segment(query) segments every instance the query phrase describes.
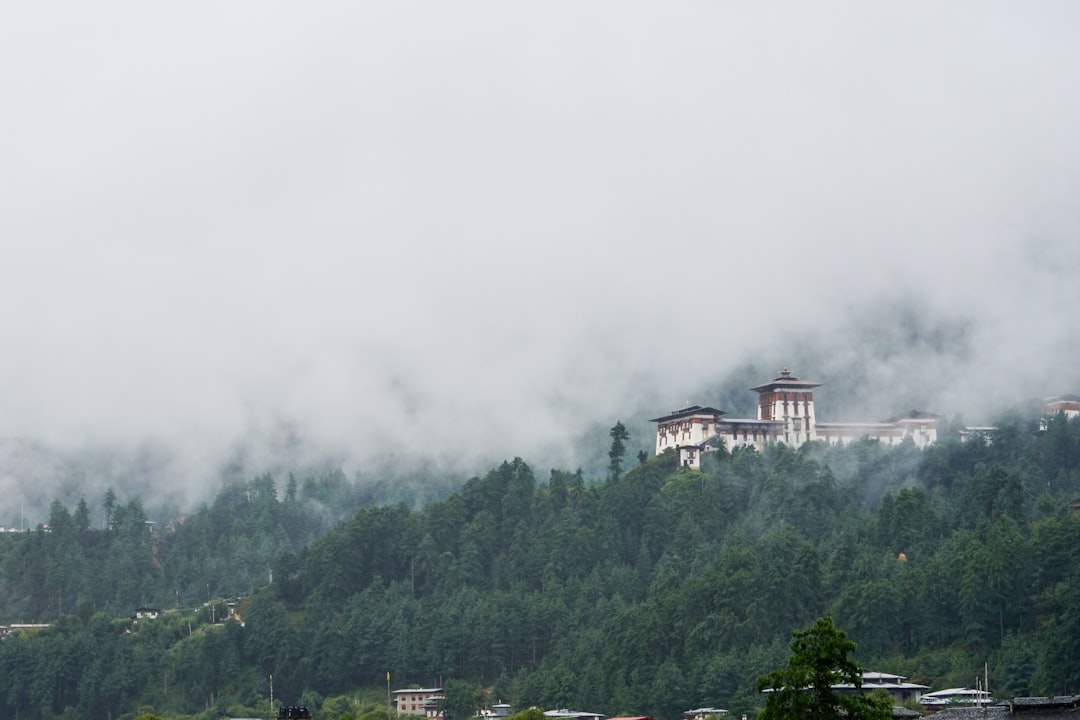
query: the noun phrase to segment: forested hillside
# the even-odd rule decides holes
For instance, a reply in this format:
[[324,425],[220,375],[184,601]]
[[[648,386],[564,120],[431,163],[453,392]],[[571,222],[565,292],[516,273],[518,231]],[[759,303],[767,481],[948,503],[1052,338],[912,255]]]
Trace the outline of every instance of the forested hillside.
[[[992,689],[1001,695],[1055,693],[1080,687],[1080,519],[1068,502],[1080,494],[1080,419],[1053,418],[1044,432],[1036,416],[1003,417],[995,433],[963,443],[951,436],[926,450],[869,443],[710,453],[700,472],[677,468],[671,455],[645,459],[617,477],[593,478],[557,469],[541,477],[519,458],[472,479],[446,500],[414,511],[405,505],[366,508],[324,533],[301,484],[286,481],[281,498],[269,475],[226,487],[214,502],[182,520],[148,531],[137,498],[114,506],[109,530],[90,530],[85,504],[70,510],[56,502],[46,530],[0,536],[0,608],[5,622],[51,622],[50,628],[14,633],[0,642],[0,711],[18,718],[102,718],[153,708],[160,715],[266,716],[270,675],[278,698],[308,703],[333,720],[350,705],[321,700],[383,685],[389,670],[397,687],[461,681],[519,706],[578,707],[609,714],[640,713],[668,719],[691,707],[716,706],[753,715],[761,705],[754,681],[785,660],[791,632],[827,614],[858,644],[857,657],[864,667],[902,674],[936,688],[969,684],[988,662]],[[137,606],[165,608],[157,620],[127,620]],[[234,595],[240,620],[221,621]]]

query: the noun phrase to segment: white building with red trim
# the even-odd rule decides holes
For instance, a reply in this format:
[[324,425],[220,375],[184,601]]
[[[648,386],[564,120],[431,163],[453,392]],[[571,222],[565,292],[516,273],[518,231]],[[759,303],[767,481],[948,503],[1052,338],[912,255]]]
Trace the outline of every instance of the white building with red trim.
[[807,442],[821,440],[830,444],[843,444],[866,438],[889,444],[898,444],[909,438],[921,449],[936,441],[939,416],[915,410],[877,422],[818,422],[815,411],[813,392],[821,383],[801,380],[785,367],[776,378],[750,389],[759,394],[756,418],[727,418],[724,411],[712,407],[690,406],[650,420],[657,423],[656,455],[674,448],[679,454],[680,466],[699,468],[701,455],[719,446],[721,440],[728,449],[743,446],[762,450],[766,445],[782,442],[792,447],[798,447]]
[[1070,419],[1075,417],[1080,416],[1080,395],[1070,394],[1046,398],[1047,412],[1048,416],[1053,416],[1060,412],[1065,414],[1066,418]]

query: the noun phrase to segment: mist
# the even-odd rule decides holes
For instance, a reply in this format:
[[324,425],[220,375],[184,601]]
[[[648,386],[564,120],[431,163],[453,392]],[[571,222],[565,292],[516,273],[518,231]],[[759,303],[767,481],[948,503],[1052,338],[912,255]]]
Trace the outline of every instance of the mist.
[[[508,456],[566,468],[583,463],[581,436],[621,419],[636,424],[688,401],[715,405],[733,378],[762,382],[783,366],[826,384],[818,394],[822,420],[872,420],[913,407],[978,420],[1022,399],[1080,391],[1080,282],[1080,93],[1080,8],[1071,2],[764,5],[608,3],[323,5],[241,2],[167,8],[122,4],[71,5],[61,13],[31,6],[0,9],[0,216],[3,220],[0,272],[0,518],[10,522],[20,495],[55,496],[84,488],[88,498],[119,481],[185,505],[213,495],[227,466],[251,470],[336,463],[352,473],[382,458],[437,462],[465,474]],[[81,471],[62,458],[107,457]]]

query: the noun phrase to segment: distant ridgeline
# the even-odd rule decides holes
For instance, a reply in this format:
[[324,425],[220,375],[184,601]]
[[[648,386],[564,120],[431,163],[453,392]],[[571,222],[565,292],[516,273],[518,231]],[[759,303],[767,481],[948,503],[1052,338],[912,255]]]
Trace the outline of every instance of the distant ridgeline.
[[[693,405],[650,420],[657,423],[656,451],[658,455],[672,447],[678,452],[680,466],[699,468],[701,454],[717,448],[722,440],[727,449],[750,445],[761,451],[765,445],[782,442],[794,448],[817,439],[835,445],[865,438],[896,445],[908,438],[919,448],[924,448],[937,440],[940,415],[918,410],[911,410],[879,422],[818,422],[814,408],[813,389],[822,384],[796,378],[786,366],[774,379],[750,389],[759,394],[756,418],[727,418],[721,409]],[[1047,400],[1048,412],[1063,412],[1070,417],[1080,414],[1080,396],[1066,395]],[[960,429],[961,438],[994,428],[973,427]]]

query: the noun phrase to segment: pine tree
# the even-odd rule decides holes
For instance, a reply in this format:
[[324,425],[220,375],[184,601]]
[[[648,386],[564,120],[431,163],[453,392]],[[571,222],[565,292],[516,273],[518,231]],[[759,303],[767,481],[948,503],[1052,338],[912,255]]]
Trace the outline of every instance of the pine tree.
[[609,463],[610,477],[614,479],[618,478],[621,473],[622,465],[622,459],[625,453],[625,441],[630,437],[624,425],[619,421],[611,429],[609,433],[612,438],[612,443],[609,451],[610,465]]

